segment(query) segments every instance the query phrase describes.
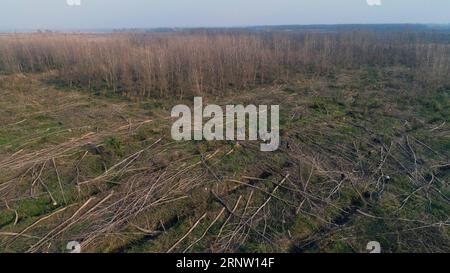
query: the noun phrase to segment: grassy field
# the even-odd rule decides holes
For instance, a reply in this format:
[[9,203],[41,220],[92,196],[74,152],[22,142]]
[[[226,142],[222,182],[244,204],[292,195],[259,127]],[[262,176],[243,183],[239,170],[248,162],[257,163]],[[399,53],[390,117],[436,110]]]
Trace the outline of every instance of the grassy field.
[[32,71],[10,71],[0,76],[0,252],[64,252],[68,241],[80,241],[84,252],[365,252],[368,241],[379,241],[384,252],[450,252],[450,215],[450,87],[437,57],[433,82],[425,82],[409,64],[396,63],[324,69],[313,67],[286,77],[256,84],[252,82],[239,87],[240,92],[202,92],[205,103],[225,104],[279,104],[281,111],[281,148],[275,153],[260,153],[258,143],[249,141],[191,142],[175,142],[170,138],[171,108],[178,103],[192,104],[192,94],[168,96],[137,97],[135,93],[108,92],[109,86],[90,88],[82,82],[67,84],[54,79],[61,76],[57,67]]

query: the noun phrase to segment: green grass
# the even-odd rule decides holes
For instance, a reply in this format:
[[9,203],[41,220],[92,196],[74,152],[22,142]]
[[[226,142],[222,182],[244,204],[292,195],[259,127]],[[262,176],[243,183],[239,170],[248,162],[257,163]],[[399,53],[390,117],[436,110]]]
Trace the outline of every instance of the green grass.
[[[372,67],[348,71],[333,71],[305,85],[305,79],[295,80],[275,90],[261,92],[258,88],[221,97],[207,98],[209,102],[223,104],[281,104],[282,150],[269,154],[259,153],[259,143],[227,141],[210,142],[202,141],[173,143],[170,138],[170,108],[177,104],[192,104],[192,100],[154,99],[135,101],[114,96],[94,95],[84,91],[58,88],[39,81],[18,86],[16,92],[27,92],[38,103],[25,106],[23,95],[8,91],[0,100],[0,105],[13,112],[18,118],[3,116],[2,123],[11,124],[24,119],[28,121],[8,127],[0,127],[0,157],[5,158],[22,149],[24,153],[31,153],[71,141],[90,132],[106,132],[139,120],[154,120],[138,129],[121,134],[113,132],[93,144],[101,152],[94,152],[87,146],[77,148],[56,160],[61,181],[57,177],[52,162],[48,161],[41,177],[58,204],[54,207],[47,191],[37,183],[36,196],[30,196],[30,187],[41,164],[25,174],[25,169],[4,171],[0,176],[0,190],[9,181],[15,182],[2,193],[12,210],[0,209],[0,231],[19,232],[36,221],[65,206],[59,183],[61,183],[67,203],[77,208],[92,196],[101,198],[113,190],[121,196],[133,189],[133,175],[152,172],[154,168],[162,172],[174,161],[178,167],[199,163],[200,157],[217,152],[217,156],[200,165],[202,175],[197,188],[183,193],[187,198],[145,211],[110,234],[100,238],[92,251],[157,252],[166,251],[187,232],[204,212],[209,214],[176,249],[182,250],[202,235],[222,207],[210,191],[214,189],[231,209],[240,195],[242,200],[235,214],[242,215],[247,201],[251,212],[260,206],[288,172],[292,177],[274,195],[263,211],[268,217],[256,217],[252,224],[254,229],[267,232],[275,246],[254,232],[250,232],[245,243],[233,242],[232,250],[238,252],[302,251],[307,252],[364,252],[368,241],[379,240],[385,252],[405,252],[411,249],[427,251],[410,238],[440,242],[430,246],[436,251],[450,241],[448,231],[431,229],[412,231],[417,225],[396,221],[399,217],[433,223],[445,220],[450,208],[444,196],[449,198],[450,190],[442,181],[449,181],[449,169],[430,167],[448,162],[450,151],[449,125],[450,99],[448,89],[412,90],[412,73],[399,67],[386,69]],[[77,183],[103,175],[110,168],[127,157],[149,146],[161,137],[161,145],[154,154],[144,153],[133,162],[133,170],[115,175],[86,187],[78,187]],[[191,251],[200,252],[212,250],[216,237],[229,214],[227,211]],[[30,235],[41,236],[72,215],[72,210],[48,220],[29,231]],[[418,167],[426,179],[414,185],[411,178],[415,168],[414,159],[405,142],[407,135],[419,160]],[[59,240],[75,239],[89,228],[89,222],[72,226]],[[435,177],[434,186],[441,191],[423,190],[412,196],[400,211],[403,200],[429,179],[432,172]],[[35,241],[21,238],[1,251],[18,252],[25,250]],[[390,154],[382,168],[383,174],[392,177],[382,188],[376,182],[381,173],[376,171],[392,142]],[[343,182],[340,190],[330,196],[330,192],[346,174],[358,178],[355,183]],[[151,230],[162,231],[158,236],[141,235],[132,224]],[[252,183],[252,187],[230,183],[230,179]],[[240,217],[230,217],[231,228],[239,223]],[[63,242],[55,242],[55,251],[63,251]],[[19,214],[19,222],[14,227],[15,211]],[[377,217],[364,217],[357,209]],[[309,180],[308,189],[304,192],[305,180]],[[299,214],[295,211],[305,201]],[[428,146],[416,143],[416,138]],[[119,232],[127,235],[116,237]],[[263,178],[253,180],[244,177]],[[0,237],[0,243],[7,239]]]

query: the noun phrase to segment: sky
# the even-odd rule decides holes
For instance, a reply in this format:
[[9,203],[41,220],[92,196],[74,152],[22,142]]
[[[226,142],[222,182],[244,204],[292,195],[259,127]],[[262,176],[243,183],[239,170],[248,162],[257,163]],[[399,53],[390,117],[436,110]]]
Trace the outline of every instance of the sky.
[[[185,27],[225,27],[298,24],[304,25],[313,24],[365,24],[388,23],[407,23],[446,24],[450,23],[450,0],[0,0],[0,30],[7,30],[50,29],[54,30],[63,29],[97,29],[130,28]],[[77,1],[81,1],[81,5],[77,6]]]

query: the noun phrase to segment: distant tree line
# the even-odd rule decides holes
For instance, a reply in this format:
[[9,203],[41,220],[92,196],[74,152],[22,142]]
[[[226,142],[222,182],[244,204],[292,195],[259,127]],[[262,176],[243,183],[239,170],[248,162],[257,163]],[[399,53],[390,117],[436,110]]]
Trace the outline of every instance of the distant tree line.
[[262,84],[281,83],[286,82],[300,74],[311,73],[322,74],[339,69],[356,69],[369,66],[405,66],[415,70],[416,80],[425,83],[441,83],[449,80],[450,70],[450,37],[446,34],[395,32],[348,31],[331,32],[309,31],[278,31],[254,32],[241,30],[199,30],[162,33],[122,33],[100,34],[51,33],[15,34],[0,36],[0,73],[29,73],[50,72],[58,82],[71,87],[78,87],[93,90],[104,90],[131,97],[159,97],[176,96],[180,97],[207,94],[221,94],[230,90],[241,90]]

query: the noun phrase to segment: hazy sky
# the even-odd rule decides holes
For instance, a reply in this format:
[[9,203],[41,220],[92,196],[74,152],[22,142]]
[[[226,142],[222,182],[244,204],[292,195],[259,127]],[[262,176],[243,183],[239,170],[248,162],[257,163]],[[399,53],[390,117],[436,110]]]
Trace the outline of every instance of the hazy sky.
[[239,26],[281,24],[332,24],[357,23],[450,23],[450,0],[382,0],[382,6],[369,6],[367,1],[376,3],[381,0],[81,0],[81,6],[69,6],[67,2],[78,0],[0,0],[0,29],[18,30],[23,29],[79,29],[112,28],[177,27],[190,27]]

